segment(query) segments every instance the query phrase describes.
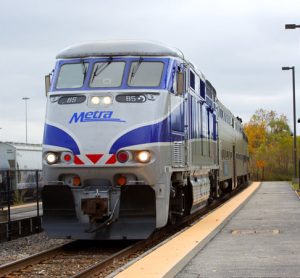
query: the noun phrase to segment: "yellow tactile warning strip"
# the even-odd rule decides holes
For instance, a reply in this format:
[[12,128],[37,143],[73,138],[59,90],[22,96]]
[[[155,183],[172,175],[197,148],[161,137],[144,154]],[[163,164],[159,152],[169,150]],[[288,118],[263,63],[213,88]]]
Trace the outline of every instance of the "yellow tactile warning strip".
[[120,278],[130,278],[141,277],[145,278],[166,277],[174,277],[188,262],[196,254],[204,247],[206,243],[216,235],[240,207],[242,207],[247,199],[259,188],[260,184],[259,182],[255,182],[242,192],[208,215],[190,228],[181,233],[136,262],[126,269],[114,277]]

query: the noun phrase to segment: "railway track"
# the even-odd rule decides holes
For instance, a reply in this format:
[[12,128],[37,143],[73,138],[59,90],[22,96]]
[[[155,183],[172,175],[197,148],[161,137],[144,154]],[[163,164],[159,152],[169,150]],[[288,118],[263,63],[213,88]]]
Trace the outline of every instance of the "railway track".
[[0,277],[78,277],[91,277],[95,275],[103,278],[129,261],[141,255],[141,254],[157,245],[199,219],[201,217],[213,210],[244,189],[247,186],[241,186],[240,188],[211,203],[210,205],[193,214],[176,224],[168,226],[154,233],[151,237],[146,240],[140,241],[134,243],[130,242],[100,242],[74,241],[29,257],[0,267]]
[[29,257],[0,267],[0,277],[74,277],[85,270],[90,269],[92,265],[99,265],[99,263],[107,264],[107,259],[113,256],[114,257],[122,250],[127,250],[130,243],[128,242],[120,242],[117,244],[114,242],[110,243],[106,242],[94,242],[74,241],[42,252]]

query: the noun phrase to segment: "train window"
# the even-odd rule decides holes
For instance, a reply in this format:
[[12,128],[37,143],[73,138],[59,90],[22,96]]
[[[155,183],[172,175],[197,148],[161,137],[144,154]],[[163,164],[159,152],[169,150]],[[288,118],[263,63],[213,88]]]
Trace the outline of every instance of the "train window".
[[138,87],[138,86],[145,87],[156,87],[160,85],[163,70],[164,64],[165,63],[159,62],[147,62],[140,61],[136,62],[132,62],[130,70],[128,80],[128,84],[129,86]]
[[69,64],[65,64],[61,66],[57,81],[56,87],[57,89],[74,88],[79,88],[83,86],[84,81],[88,68],[88,63],[73,63]]
[[117,87],[121,86],[123,74],[125,66],[125,62],[101,62],[99,63],[95,63],[91,77],[90,83],[90,87],[97,87],[101,88],[106,87]]
[[201,79],[200,81],[200,95],[204,100],[205,98],[205,84]]
[[223,118],[223,114],[224,114],[222,109],[220,109],[219,112],[219,117],[222,118]]
[[189,81],[190,86],[194,91],[195,89],[195,75],[191,70],[190,73],[189,78],[190,76],[189,80],[190,82]]
[[174,68],[173,77],[173,81],[172,88],[171,92],[175,94],[177,94],[177,80],[178,76],[177,78],[177,73],[175,69]]
[[211,88],[208,86],[206,86],[206,92],[207,96],[211,99],[213,99],[213,96]]

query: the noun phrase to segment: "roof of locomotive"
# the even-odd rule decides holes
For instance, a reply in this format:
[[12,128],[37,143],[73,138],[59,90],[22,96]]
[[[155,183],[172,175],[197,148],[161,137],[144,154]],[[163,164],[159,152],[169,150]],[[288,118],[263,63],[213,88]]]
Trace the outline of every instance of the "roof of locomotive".
[[66,48],[59,52],[56,58],[60,59],[83,58],[88,57],[111,56],[171,56],[175,57],[184,58],[182,53],[178,49],[169,47],[162,44],[150,41],[124,40],[118,40],[114,41],[103,41],[87,42],[73,45]]

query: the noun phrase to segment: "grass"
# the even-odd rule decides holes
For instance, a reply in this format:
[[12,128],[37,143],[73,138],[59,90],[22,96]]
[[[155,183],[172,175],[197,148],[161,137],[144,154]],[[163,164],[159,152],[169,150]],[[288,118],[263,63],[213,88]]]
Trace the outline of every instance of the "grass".
[[299,190],[299,183],[291,183],[291,185],[294,191],[295,190]]

